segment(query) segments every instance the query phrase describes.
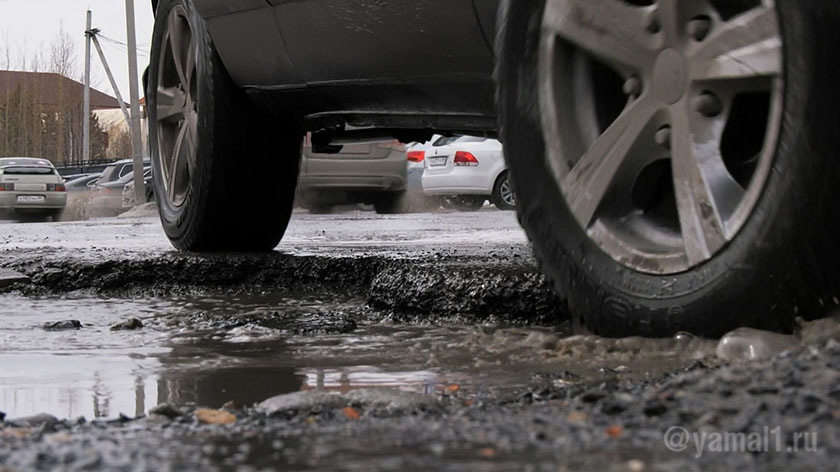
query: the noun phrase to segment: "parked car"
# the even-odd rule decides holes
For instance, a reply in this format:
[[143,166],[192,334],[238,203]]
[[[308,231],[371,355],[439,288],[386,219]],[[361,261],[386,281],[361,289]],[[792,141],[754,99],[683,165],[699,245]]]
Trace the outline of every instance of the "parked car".
[[[135,183],[132,178],[132,181],[126,184],[122,193],[122,208],[132,208],[138,204],[135,193]],[[143,204],[144,203],[154,202],[154,189],[152,181],[153,177],[150,171],[144,172],[144,180],[145,184],[144,189],[145,196]]]
[[20,216],[33,216],[51,218],[55,221],[59,219],[66,205],[67,196],[63,180],[53,165],[49,160],[37,158],[0,158],[0,212]]
[[425,170],[425,157],[428,150],[436,140],[443,136],[438,135],[434,135],[431,140],[424,142],[419,142],[415,141],[406,145],[408,165],[407,174],[407,189],[406,193],[409,210],[414,212],[429,211],[440,209],[440,199],[427,196],[423,190],[422,181],[423,174]]
[[76,174],[62,175],[62,179],[63,179],[65,183],[84,177],[85,177],[92,174],[90,173],[78,173]]
[[[156,18],[147,81],[150,143],[162,224],[174,246],[184,250],[270,250],[281,240],[291,214],[301,154],[301,138],[309,131],[318,154],[362,136],[394,137],[402,142],[429,140],[433,133],[498,136],[503,143],[522,223],[543,271],[581,323],[598,334],[662,336],[685,330],[713,336],[740,325],[789,330],[797,313],[817,315],[840,302],[840,253],[833,242],[840,239],[840,137],[833,129],[840,96],[840,27],[840,2],[817,0],[708,1],[524,0],[376,1],[152,0]],[[248,177],[248,191],[229,183],[245,163],[257,171]],[[363,134],[347,126],[367,127]]]
[[339,153],[321,153],[313,151],[310,138],[304,144],[299,183],[299,203],[311,211],[319,213],[327,213],[336,205],[361,203],[372,204],[378,213],[389,214],[402,212],[404,210],[407,175],[407,162],[405,146],[393,140],[382,142],[351,144],[344,145]]
[[[120,160],[108,165],[102,173],[99,179],[99,185],[117,181],[123,178],[127,175],[133,172],[134,167],[134,163],[133,159],[123,159],[125,160]],[[151,166],[151,160],[147,157],[143,159],[144,167]]]
[[[123,191],[128,184],[133,183],[135,177],[134,172],[129,172],[118,180],[102,183],[101,178],[96,187],[96,193],[91,202],[91,206],[101,208],[120,209],[123,205]],[[144,167],[144,178],[151,176],[151,167]]]
[[505,162],[501,143],[497,140],[468,136],[438,139],[428,151],[425,160],[425,171],[422,178],[423,189],[427,195],[448,197],[457,208],[471,210],[479,209],[488,198],[498,209],[509,210],[515,209],[515,199]]
[[101,173],[97,173],[93,174],[87,174],[65,182],[66,190],[71,193],[76,192],[87,191],[94,190],[101,176]]

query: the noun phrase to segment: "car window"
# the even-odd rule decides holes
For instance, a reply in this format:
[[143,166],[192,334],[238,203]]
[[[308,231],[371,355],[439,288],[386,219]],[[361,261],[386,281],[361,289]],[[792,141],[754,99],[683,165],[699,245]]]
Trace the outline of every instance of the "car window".
[[121,170],[119,176],[121,178],[132,172],[133,172],[133,164],[126,164]]
[[2,172],[7,175],[15,174],[18,175],[44,175],[55,174],[55,170],[51,167],[5,167]]
[[459,139],[459,136],[453,136],[449,137],[442,137],[435,141],[433,144],[434,147],[439,147],[448,145],[453,143]]
[[50,161],[44,159],[28,158],[4,158],[0,160],[0,167],[27,166],[39,166],[54,167]]
[[100,180],[104,182],[110,181],[116,169],[116,165],[112,165],[107,167],[106,167],[100,176]]
[[449,137],[442,137],[433,143],[433,146],[436,147],[446,146],[452,144],[456,142],[461,143],[478,143],[486,141],[486,138],[481,137],[469,136],[453,136]]

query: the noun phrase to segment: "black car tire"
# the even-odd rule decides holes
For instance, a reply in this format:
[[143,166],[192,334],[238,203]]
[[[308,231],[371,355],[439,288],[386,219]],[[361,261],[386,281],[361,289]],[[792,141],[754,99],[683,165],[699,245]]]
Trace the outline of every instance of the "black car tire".
[[400,214],[408,211],[406,192],[394,192],[385,194],[374,201],[374,209],[377,214],[387,215]]
[[444,197],[443,202],[443,207],[447,209],[454,209],[459,211],[470,212],[477,211],[481,209],[487,199],[483,196],[467,195],[455,195],[448,197]]
[[146,183],[144,187],[145,191],[145,203],[155,202],[155,200],[154,183],[150,181]]
[[[516,206],[514,202],[513,204],[506,201],[503,195],[503,189],[505,185],[510,186],[510,175],[509,171],[504,171],[497,179],[493,188],[492,201],[495,206],[499,209],[508,211],[511,210],[515,210]],[[513,201],[515,202],[515,196]]]
[[[148,82],[150,148],[154,175],[154,190],[164,230],[176,249],[192,251],[265,251],[273,249],[281,240],[291,216],[301,157],[302,129],[297,116],[279,117],[265,113],[253,105],[242,90],[236,86],[222,64],[210,37],[205,23],[196,12],[192,0],[161,0],[157,7]],[[168,135],[163,132],[164,115],[158,115],[159,87],[162,76],[168,80],[166,87],[179,90],[188,99],[181,115],[194,117],[194,131],[188,131],[182,141],[192,136],[192,160],[185,156],[188,180],[185,184],[180,165],[172,166],[173,183],[167,183],[168,172],[164,172],[162,151]],[[174,46],[164,55],[164,49],[173,41],[166,41],[174,23],[180,38],[191,37],[195,61],[190,62],[188,53],[181,69],[195,68],[187,87],[183,85],[184,74],[169,63],[175,64]],[[176,188],[179,181],[185,188],[174,197],[167,188]],[[171,147],[173,156],[184,150],[176,141]],[[185,117],[176,127],[187,126]],[[171,69],[179,72],[173,80]]]
[[500,8],[497,42],[497,101],[500,130],[511,175],[517,190],[519,218],[533,245],[538,262],[560,296],[567,299],[570,313],[595,334],[611,336],[667,336],[683,330],[715,337],[739,325],[778,330],[791,330],[794,316],[819,316],[840,299],[840,155],[834,117],[840,98],[838,83],[838,7],[835,2],[776,0],[784,47],[783,76],[785,81],[781,127],[769,177],[751,214],[733,240],[705,263],[680,273],[658,276],[633,270],[613,259],[589,238],[572,213],[549,166],[538,96],[538,51],[545,0],[504,0]]

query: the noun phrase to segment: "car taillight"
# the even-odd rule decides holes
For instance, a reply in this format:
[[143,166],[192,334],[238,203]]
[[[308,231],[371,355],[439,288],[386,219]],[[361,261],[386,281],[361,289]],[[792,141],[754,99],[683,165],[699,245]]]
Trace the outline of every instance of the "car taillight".
[[54,192],[62,192],[66,191],[66,188],[64,184],[47,184],[47,188],[46,186],[47,191]]
[[14,191],[15,187],[15,183],[0,183],[0,191]]
[[411,151],[407,153],[407,160],[411,162],[423,162],[425,157],[425,151]]
[[457,166],[478,166],[479,162],[474,155],[468,152],[464,151],[457,151],[455,156],[454,163]]

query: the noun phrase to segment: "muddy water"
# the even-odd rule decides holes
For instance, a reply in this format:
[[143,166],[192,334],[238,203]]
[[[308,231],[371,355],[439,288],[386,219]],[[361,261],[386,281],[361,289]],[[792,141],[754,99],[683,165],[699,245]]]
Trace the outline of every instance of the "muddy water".
[[[564,328],[546,327],[517,328],[481,325],[402,325],[366,308],[363,301],[347,297],[270,293],[243,297],[104,299],[82,295],[38,298],[9,294],[0,296],[0,408],[12,418],[47,412],[61,418],[107,418],[142,415],[160,402],[218,407],[230,400],[245,406],[279,394],[311,389],[345,393],[357,388],[390,387],[431,394],[452,391],[478,398],[497,397],[529,385],[537,377],[555,382],[586,383],[653,376],[691,364],[695,359],[711,356],[715,343],[685,337],[663,340],[607,340],[595,337],[573,336]],[[83,328],[69,331],[45,331],[44,323],[62,320],[80,320]],[[110,325],[132,318],[139,318],[145,327],[132,331],[111,331]]]

